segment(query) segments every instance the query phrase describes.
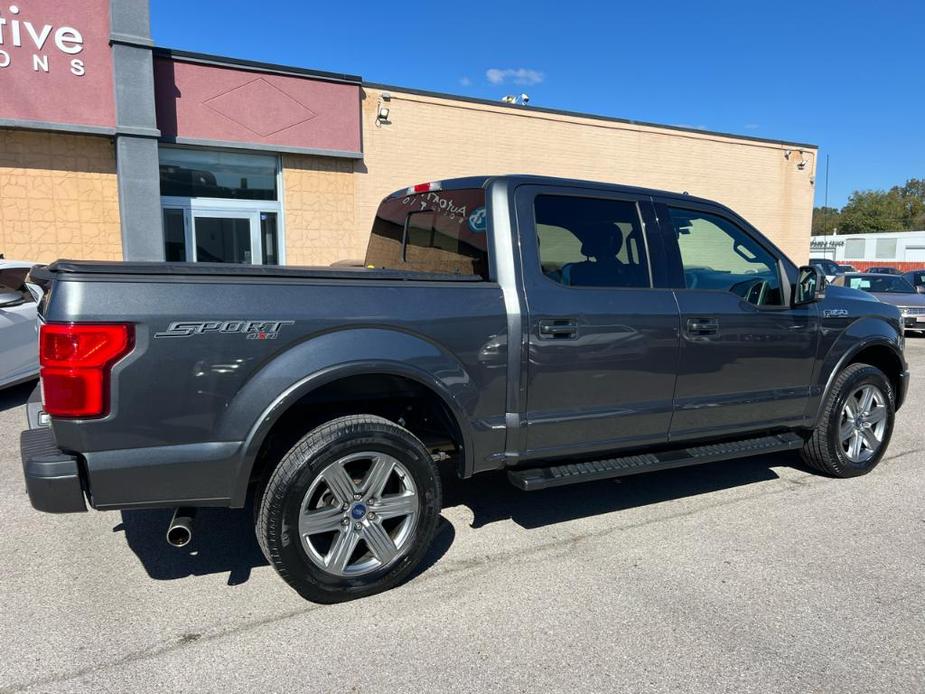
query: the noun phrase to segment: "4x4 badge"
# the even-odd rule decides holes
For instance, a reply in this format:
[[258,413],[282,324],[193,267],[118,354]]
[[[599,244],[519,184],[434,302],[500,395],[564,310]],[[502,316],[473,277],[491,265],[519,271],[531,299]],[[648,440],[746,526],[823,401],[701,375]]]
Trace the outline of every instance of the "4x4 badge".
[[276,339],[282,326],[293,325],[295,321],[264,321],[242,320],[230,320],[226,321],[178,321],[170,323],[167,330],[155,333],[154,338],[180,338],[211,333],[232,334],[244,334],[248,340],[271,340]]
[[848,316],[848,311],[845,309],[827,309],[823,311],[824,318],[844,317]]

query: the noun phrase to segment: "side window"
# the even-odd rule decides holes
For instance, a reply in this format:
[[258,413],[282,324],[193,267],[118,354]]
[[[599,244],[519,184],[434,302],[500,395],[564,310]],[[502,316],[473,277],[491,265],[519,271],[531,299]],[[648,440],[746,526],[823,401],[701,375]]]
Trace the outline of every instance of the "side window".
[[635,203],[624,201],[556,195],[540,195],[535,199],[534,208],[541,271],[549,278],[563,285],[578,287],[651,287],[647,255],[638,210]]
[[739,227],[720,216],[685,209],[669,208],[672,225],[678,240],[686,288],[728,291],[755,305],[783,305],[777,260]]
[[10,290],[20,292],[27,301],[33,301],[32,296],[25,285],[25,279],[29,271],[29,268],[7,268],[5,269],[0,269],[0,291],[5,290]]

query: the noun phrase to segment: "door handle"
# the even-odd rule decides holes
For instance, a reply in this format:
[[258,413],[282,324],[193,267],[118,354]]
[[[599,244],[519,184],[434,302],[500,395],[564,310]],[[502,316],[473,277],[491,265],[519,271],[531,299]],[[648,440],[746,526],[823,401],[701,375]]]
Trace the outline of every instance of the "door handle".
[[575,339],[578,334],[578,324],[576,319],[567,318],[565,319],[548,319],[540,320],[538,324],[538,329],[539,337],[543,339]]
[[704,336],[715,335],[719,333],[719,321],[715,318],[689,318],[686,324],[686,332],[692,336]]

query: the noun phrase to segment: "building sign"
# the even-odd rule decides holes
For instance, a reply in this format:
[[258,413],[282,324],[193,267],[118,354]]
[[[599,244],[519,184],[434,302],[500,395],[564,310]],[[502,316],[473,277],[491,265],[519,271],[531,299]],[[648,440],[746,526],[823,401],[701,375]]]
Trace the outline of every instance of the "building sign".
[[261,145],[271,148],[329,152],[349,155],[361,153],[360,118],[360,96],[358,84],[240,69],[232,66],[205,64],[172,57],[157,57],[154,63],[157,126],[165,137],[181,142],[206,144],[239,143],[243,145]]
[[833,237],[812,237],[810,245],[811,250],[832,250],[841,247],[845,245],[845,242],[842,238],[837,240]]
[[109,42],[109,0],[20,0],[16,2],[0,1],[0,119],[46,123],[92,126],[111,128],[114,124],[113,74]]

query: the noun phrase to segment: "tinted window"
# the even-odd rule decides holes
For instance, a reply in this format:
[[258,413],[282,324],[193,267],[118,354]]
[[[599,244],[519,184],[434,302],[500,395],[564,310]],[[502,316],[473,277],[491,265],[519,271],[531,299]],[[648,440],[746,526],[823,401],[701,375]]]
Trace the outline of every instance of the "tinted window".
[[916,272],[907,273],[906,277],[911,283],[917,286],[925,285],[925,271],[920,271]]
[[810,263],[820,268],[825,275],[834,275],[840,272],[839,266],[833,261],[826,259],[811,259]]
[[852,276],[847,278],[847,283],[850,288],[876,293],[914,293],[915,289],[906,279],[896,276],[861,275],[857,276]]
[[683,266],[685,286],[690,289],[729,291],[756,305],[782,305],[782,293],[776,258],[735,224],[719,216],[690,210],[670,208],[670,219],[677,238]]
[[603,199],[553,195],[541,195],[536,198],[534,208],[541,269],[548,278],[567,286],[626,287],[651,287],[644,239],[636,203]]
[[162,147],[159,151],[161,196],[226,198],[260,200],[277,200],[277,157],[270,155],[260,155],[189,148]]
[[428,192],[386,199],[380,204],[370,238],[365,264],[371,267],[471,275],[488,279],[487,226],[484,190],[479,188]]

